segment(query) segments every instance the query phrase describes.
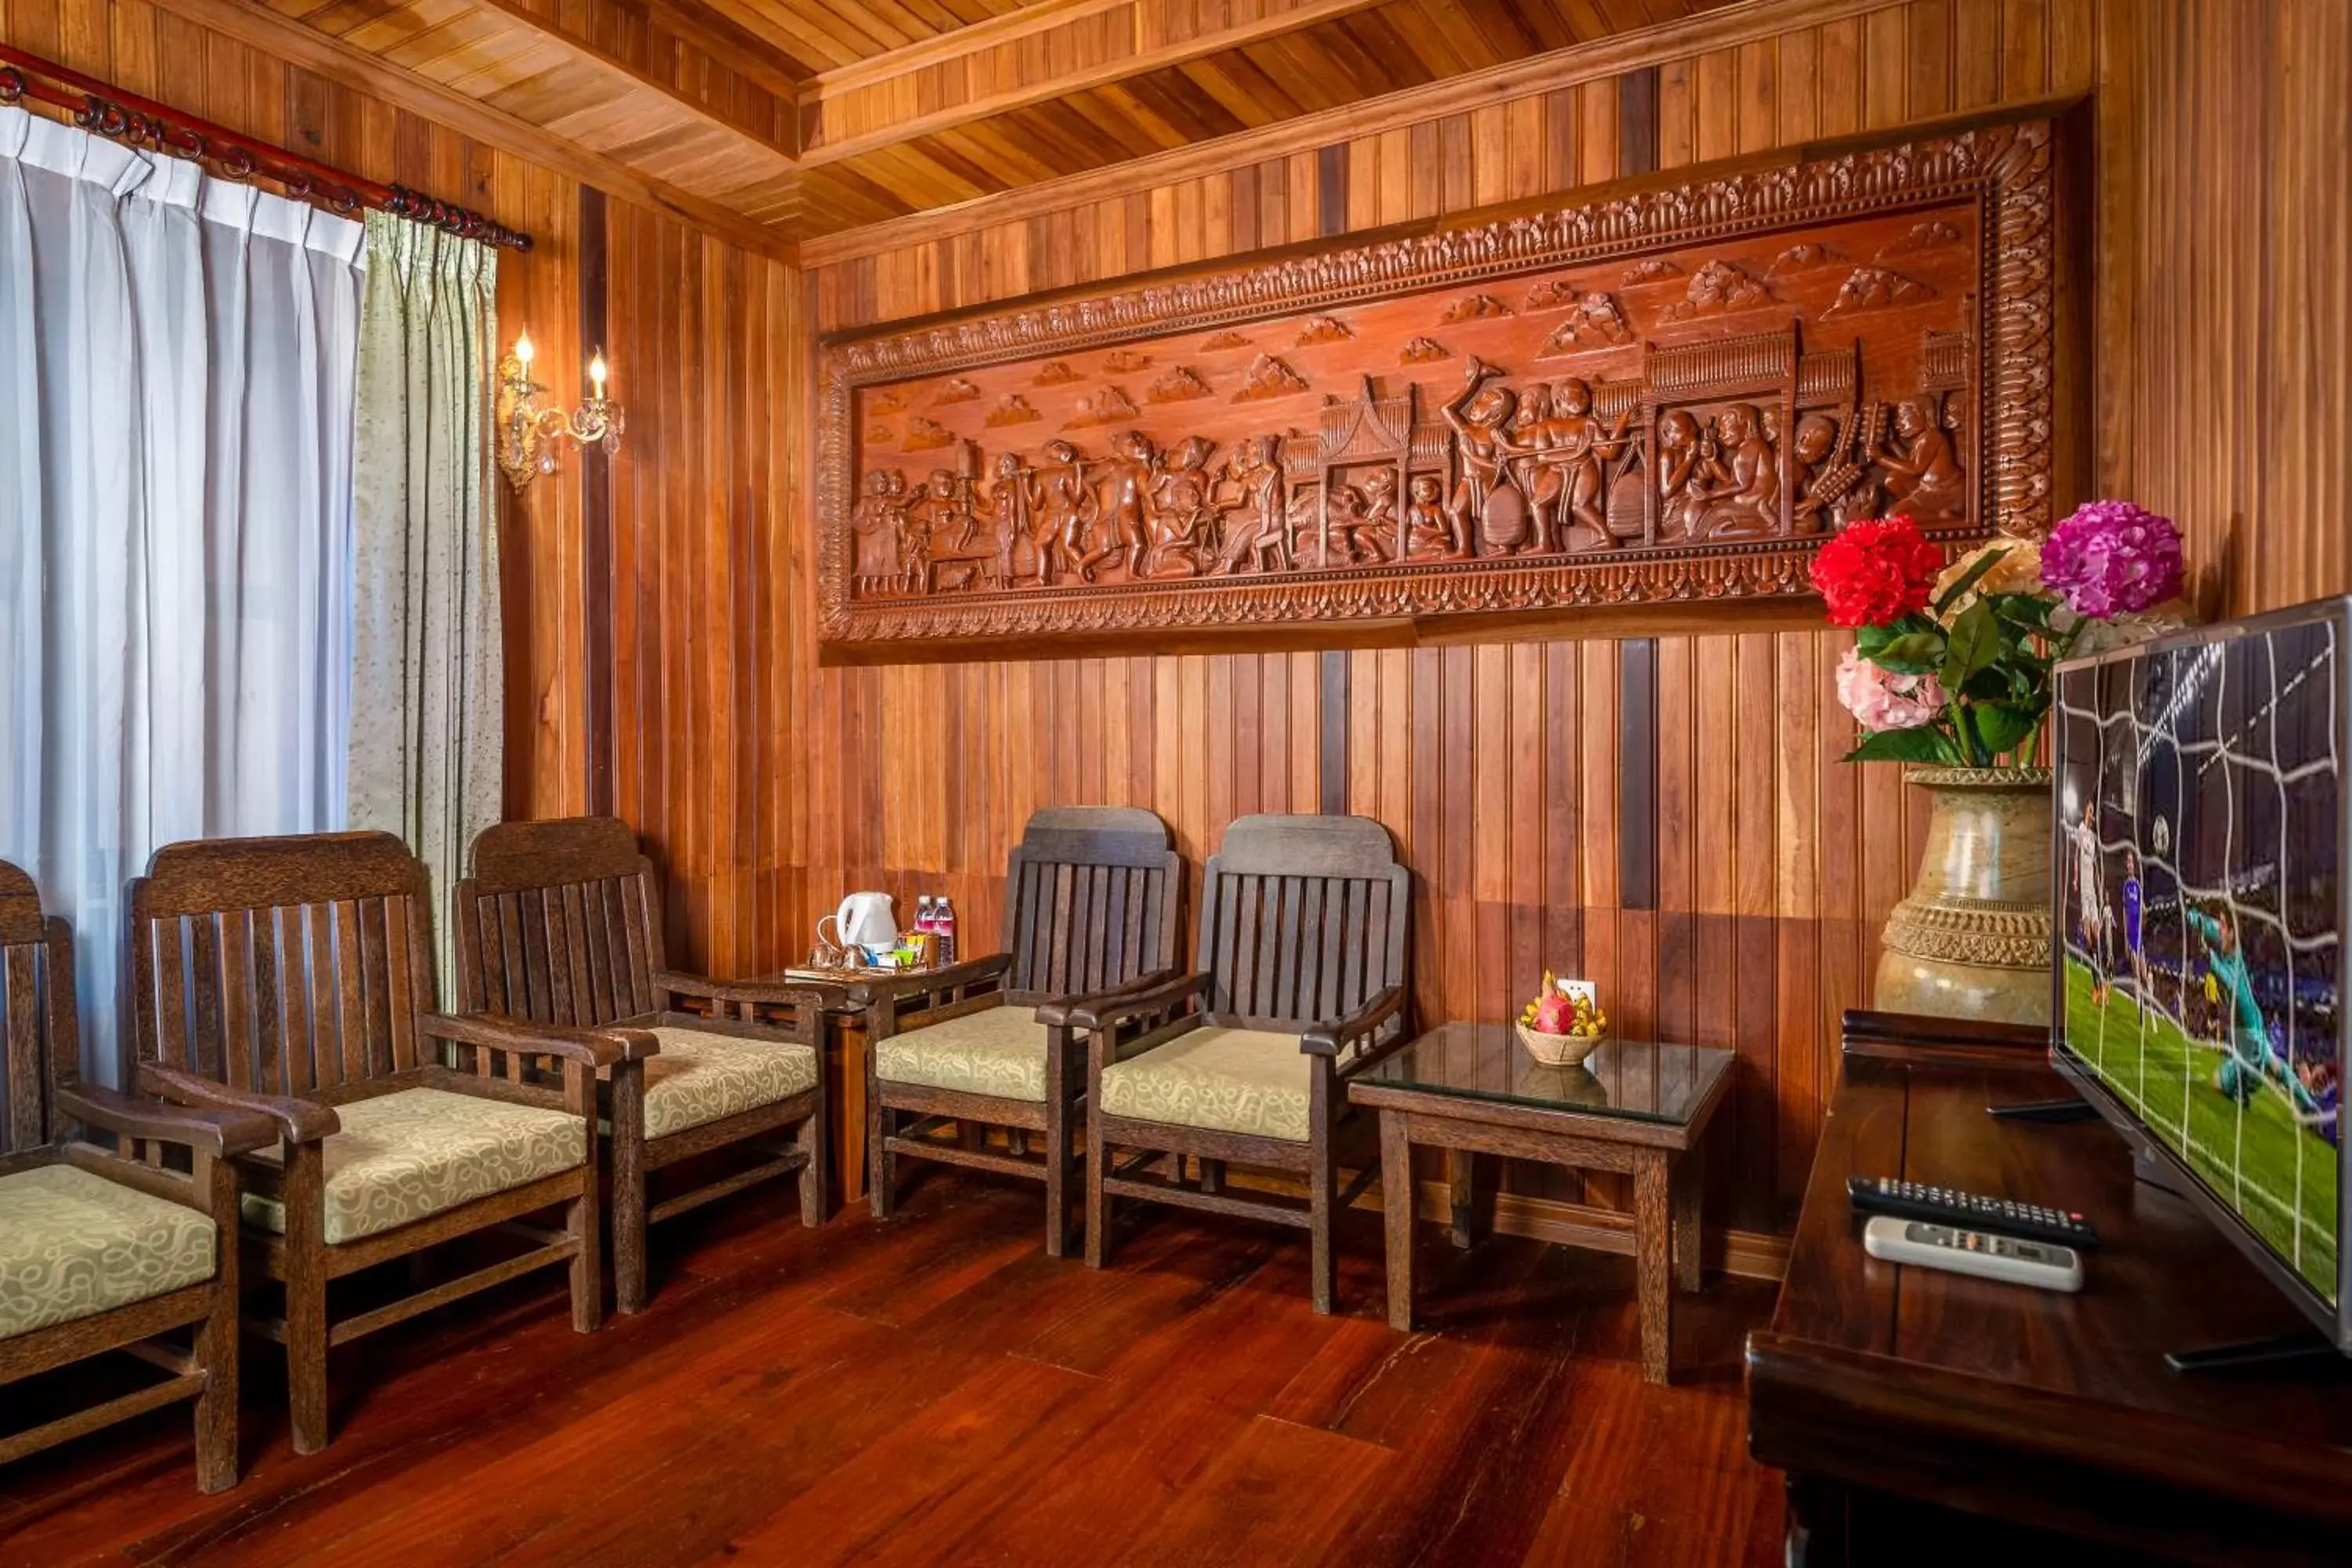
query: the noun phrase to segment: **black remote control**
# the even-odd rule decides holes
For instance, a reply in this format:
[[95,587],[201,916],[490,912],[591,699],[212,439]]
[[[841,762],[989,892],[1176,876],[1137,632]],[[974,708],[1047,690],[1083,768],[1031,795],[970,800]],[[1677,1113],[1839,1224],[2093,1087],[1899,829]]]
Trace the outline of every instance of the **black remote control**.
[[1847,1184],[1851,1205],[1857,1212],[1878,1213],[2086,1249],[2098,1247],[2098,1233],[2080,1214],[1888,1178],[1851,1176]]

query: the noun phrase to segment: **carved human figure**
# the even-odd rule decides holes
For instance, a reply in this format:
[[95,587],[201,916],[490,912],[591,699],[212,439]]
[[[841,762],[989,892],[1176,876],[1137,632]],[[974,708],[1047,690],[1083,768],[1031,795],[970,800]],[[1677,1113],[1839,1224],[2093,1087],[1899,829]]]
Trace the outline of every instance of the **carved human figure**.
[[899,521],[893,510],[891,493],[894,470],[876,469],[866,474],[863,491],[852,510],[851,523],[853,533],[853,585],[856,592],[865,593],[892,585],[901,574]]
[[998,458],[995,481],[985,496],[974,493],[973,511],[990,523],[999,552],[999,580],[1008,587],[1025,580],[1038,586],[1046,584],[1048,543],[1035,533],[1031,477],[1016,453],[1007,451]]
[[1657,437],[1658,509],[1658,533],[1661,540],[1698,538],[1706,499],[1703,487],[1702,468],[1706,456],[1698,423],[1688,410],[1677,409],[1668,412],[1660,422]]
[[1097,516],[1096,497],[1086,478],[1086,462],[1067,440],[1049,440],[1044,450],[1045,461],[1034,469],[1032,481],[1039,512],[1038,526],[1054,542],[1055,581],[1065,580],[1072,572],[1089,584],[1093,580],[1087,552],[1088,536]]
[[1393,558],[1398,525],[1396,511],[1397,471],[1385,466],[1370,470],[1360,487],[1364,512],[1354,525],[1349,539],[1352,561],[1384,564]]
[[1154,528],[1153,485],[1160,457],[1146,435],[1130,429],[1113,439],[1113,457],[1097,467],[1101,468],[1101,515],[1107,525],[1097,540],[1097,547],[1083,560],[1080,573],[1091,582],[1093,570],[1107,563],[1123,557],[1129,578],[1143,578]]
[[1895,409],[1893,432],[1879,463],[1886,473],[1885,489],[1888,504],[1918,518],[1940,519],[1964,515],[1967,504],[1964,477],[1950,441],[1937,416],[1937,401],[1924,397],[1902,401]]
[[902,470],[888,470],[890,482],[887,497],[887,514],[898,542],[898,584],[905,592],[920,591],[930,544],[922,501],[926,493],[923,486],[909,487]]
[[1515,554],[1529,542],[1531,536],[1525,497],[1509,481],[1505,469],[1512,452],[1507,429],[1516,401],[1507,387],[1487,384],[1498,373],[1474,354],[1467,364],[1465,391],[1441,412],[1454,432],[1458,477],[1445,504],[1455,531],[1462,538],[1476,537],[1482,554]]
[[1753,405],[1735,404],[1718,413],[1715,422],[1715,451],[1702,461],[1702,488],[1707,502],[1704,514],[1708,537],[1752,537],[1776,531],[1780,519],[1780,472],[1777,454],[1762,436],[1759,414]]
[[1559,472],[1560,493],[1556,510],[1557,526],[1550,542],[1551,548],[1570,549],[1570,526],[1581,526],[1589,532],[1591,548],[1613,548],[1617,542],[1608,527],[1602,505],[1605,484],[1604,465],[1623,454],[1632,408],[1623,409],[1612,425],[1606,426],[1593,414],[1591,384],[1580,378],[1569,378],[1559,383],[1552,399],[1554,414],[1549,426],[1549,449],[1541,460]]
[[1839,423],[1828,416],[1816,413],[1800,418],[1790,454],[1796,464],[1796,491],[1793,502],[1793,531],[1800,534],[1814,534],[1843,526],[1855,518],[1876,515],[1877,483],[1865,468],[1841,452]]
[[1148,576],[1193,576],[1201,574],[1202,551],[1213,515],[1209,507],[1211,482],[1206,465],[1213,442],[1194,435],[1175,447],[1153,482],[1153,535],[1145,563]]
[[1515,489],[1526,499],[1538,552],[1549,549],[1555,535],[1554,522],[1562,488],[1562,474],[1557,467],[1542,462],[1542,456],[1555,442],[1550,389],[1538,381],[1516,393],[1517,409],[1500,438],[1507,453],[1507,468]]
[[1444,503],[1444,486],[1437,476],[1424,473],[1412,476],[1408,486],[1406,554],[1409,558],[1441,557],[1459,560],[1468,555],[1466,542],[1456,531],[1454,519]]
[[1283,478],[1277,437],[1265,434],[1238,447],[1229,457],[1223,476],[1239,498],[1238,504],[1227,511],[1223,551],[1217,561],[1218,571],[1230,574],[1247,566],[1262,569],[1289,570],[1293,564],[1281,498]]

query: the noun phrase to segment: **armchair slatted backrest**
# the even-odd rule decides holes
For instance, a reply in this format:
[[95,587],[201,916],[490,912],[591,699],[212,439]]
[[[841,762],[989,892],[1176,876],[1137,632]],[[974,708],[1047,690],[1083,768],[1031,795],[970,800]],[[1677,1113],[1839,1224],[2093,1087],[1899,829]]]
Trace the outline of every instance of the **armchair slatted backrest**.
[[1050,807],[1033,814],[1009,859],[1003,949],[1013,958],[1004,981],[1005,1000],[1016,1005],[1100,993],[1173,965],[1181,889],[1181,862],[1166,823],[1150,810],[1128,807]]
[[[1405,984],[1410,879],[1384,826],[1364,816],[1266,814],[1236,818],[1206,867],[1195,963],[1212,975],[1205,1010],[1212,1024],[1288,1031],[1351,1016],[1390,986]],[[1402,1012],[1378,1037],[1384,1040],[1405,1026]]]
[[58,1087],[78,1082],[79,1049],[69,926],[61,917],[44,917],[37,887],[27,873],[12,864],[0,860],[0,1172],[43,1155],[56,1136],[55,1096]]
[[608,816],[498,823],[477,836],[470,874],[457,889],[459,1011],[499,1014],[529,1022],[594,1028],[655,1012],[665,1005],[653,978],[667,967],[652,866],[627,824]]
[[425,872],[397,837],[377,831],[187,842],[160,848],[130,890],[132,1002],[138,1057],[254,1093],[302,1097],[413,1069],[438,1059],[416,1033],[416,1017],[435,1006]]

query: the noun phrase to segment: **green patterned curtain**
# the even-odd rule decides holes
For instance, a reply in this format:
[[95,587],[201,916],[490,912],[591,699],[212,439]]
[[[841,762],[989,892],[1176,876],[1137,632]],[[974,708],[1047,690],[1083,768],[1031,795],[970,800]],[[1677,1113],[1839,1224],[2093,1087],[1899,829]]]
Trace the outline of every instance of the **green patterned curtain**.
[[365,222],[368,272],[360,328],[356,402],[354,622],[349,768],[349,824],[399,834],[429,871],[440,1001],[457,1005],[449,900],[474,834],[499,818],[502,789],[503,678],[491,411],[496,337],[496,250],[396,216],[370,212]]

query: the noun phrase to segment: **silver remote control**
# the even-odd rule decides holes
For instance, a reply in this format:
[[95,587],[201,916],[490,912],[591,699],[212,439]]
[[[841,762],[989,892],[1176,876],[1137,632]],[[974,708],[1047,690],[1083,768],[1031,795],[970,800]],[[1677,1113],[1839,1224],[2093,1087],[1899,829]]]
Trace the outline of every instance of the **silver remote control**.
[[1872,1217],[1864,1226],[1864,1247],[1870,1256],[1890,1262],[1920,1266],[2063,1292],[2079,1291],[2084,1277],[2079,1254],[2072,1248],[2053,1244],[1958,1228],[1934,1223],[1884,1215]]

